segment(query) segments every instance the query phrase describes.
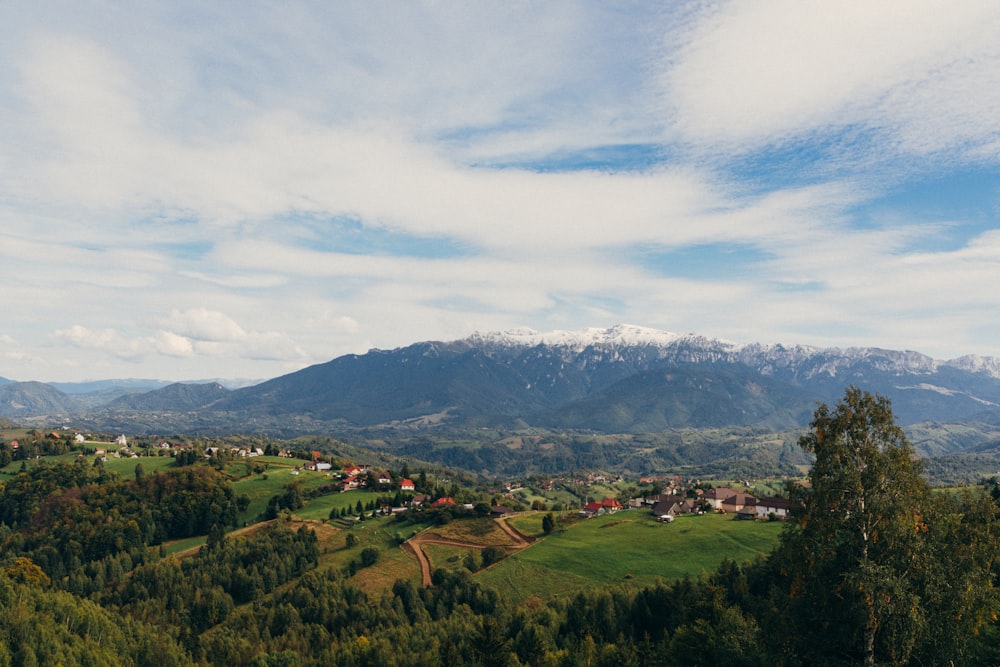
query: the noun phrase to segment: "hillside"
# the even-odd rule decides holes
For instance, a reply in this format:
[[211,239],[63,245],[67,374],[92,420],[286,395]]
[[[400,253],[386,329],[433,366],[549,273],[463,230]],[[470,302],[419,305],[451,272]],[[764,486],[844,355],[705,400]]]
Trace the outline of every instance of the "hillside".
[[[703,430],[784,432],[804,428],[817,402],[832,403],[850,384],[889,397],[899,423],[920,433],[918,451],[927,456],[952,455],[993,443],[1000,418],[1000,365],[996,360],[971,356],[944,362],[915,352],[867,348],[840,349],[740,343],[618,324],[612,328],[540,333],[527,330],[478,334],[450,342],[421,341],[405,347],[344,356],[251,386],[228,390],[219,383],[178,383],[137,393],[138,382],[73,387],[73,396],[41,383],[0,384],[0,414],[39,426],[54,415],[71,415],[80,428],[112,432],[149,433],[267,433],[284,437],[324,432],[361,441],[374,440],[389,451],[478,471],[501,471],[514,461],[522,470],[596,466],[638,468],[642,466],[738,464],[719,444],[667,451],[662,445],[673,436],[656,437],[652,447],[639,451],[623,446],[624,438],[600,446],[574,435],[568,443],[560,434],[639,435]],[[524,431],[558,435],[532,460],[497,445],[499,439]],[[779,471],[802,462],[776,448],[756,450],[748,465],[776,464]],[[938,428],[934,424],[963,424],[970,438],[954,437],[962,428]]]
[[64,393],[45,383],[30,381],[28,382],[11,382],[0,385],[0,415],[12,418],[23,416],[43,414],[63,414],[79,412],[85,405],[75,398]]

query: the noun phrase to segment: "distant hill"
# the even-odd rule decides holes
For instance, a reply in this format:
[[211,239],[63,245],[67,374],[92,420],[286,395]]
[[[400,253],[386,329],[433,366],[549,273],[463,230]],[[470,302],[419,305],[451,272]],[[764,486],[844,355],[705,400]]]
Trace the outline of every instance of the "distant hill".
[[528,330],[479,334],[451,342],[422,341],[402,348],[344,356],[251,386],[228,390],[220,383],[179,383],[142,393],[126,393],[95,408],[93,400],[35,386],[28,393],[22,383],[0,386],[0,391],[22,386],[4,402],[10,416],[74,409],[87,413],[94,427],[104,424],[182,430],[196,423],[200,429],[254,428],[290,434],[338,428],[525,427],[617,433],[642,433],[674,428],[756,427],[774,430],[803,427],[809,420],[817,402],[835,403],[849,384],[890,397],[899,423],[1000,420],[1000,361],[976,356],[941,362],[916,352],[863,348],[846,349],[735,343],[693,335],[681,335],[623,324],[612,328],[540,333]]
[[80,411],[85,406],[81,402],[45,383],[30,381],[28,382],[11,382],[0,385],[0,414],[9,418],[42,414],[66,414]]
[[110,410],[155,411],[188,411],[209,409],[216,403],[228,396],[230,392],[217,382],[201,384],[174,383],[162,388],[144,393],[122,396],[108,403],[105,407]]

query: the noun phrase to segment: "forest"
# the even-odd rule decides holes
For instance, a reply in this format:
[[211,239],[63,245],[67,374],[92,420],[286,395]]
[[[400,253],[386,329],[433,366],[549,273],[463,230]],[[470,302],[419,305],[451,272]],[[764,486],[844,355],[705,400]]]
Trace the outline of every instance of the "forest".
[[[806,482],[787,489],[795,509],[772,553],[753,562],[726,561],[711,573],[648,584],[614,584],[567,595],[516,601],[477,580],[467,569],[435,570],[430,588],[399,579],[376,595],[357,584],[357,572],[378,566],[379,550],[362,549],[349,568],[320,567],[321,548],[313,529],[289,519],[290,497],[274,501],[270,521],[246,531],[233,532],[242,503],[222,469],[199,461],[123,477],[95,464],[39,462],[6,480],[0,489],[0,665],[506,665],[1000,665],[996,555],[1000,546],[1000,489],[995,478],[971,489],[932,489],[886,399],[851,388],[836,406],[820,406],[799,446],[816,458]],[[184,558],[166,552],[168,542],[207,535],[204,546]]]

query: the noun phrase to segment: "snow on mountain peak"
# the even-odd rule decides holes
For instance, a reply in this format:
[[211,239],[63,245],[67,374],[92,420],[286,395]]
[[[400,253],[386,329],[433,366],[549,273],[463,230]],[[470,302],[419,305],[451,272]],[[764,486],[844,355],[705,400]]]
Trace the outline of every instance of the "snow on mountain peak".
[[607,328],[594,327],[581,330],[556,330],[542,333],[528,328],[521,328],[498,332],[476,332],[466,340],[475,345],[484,343],[507,346],[528,347],[542,345],[583,349],[591,345],[614,346],[666,346],[679,340],[682,336],[669,332],[633,325],[620,324]]

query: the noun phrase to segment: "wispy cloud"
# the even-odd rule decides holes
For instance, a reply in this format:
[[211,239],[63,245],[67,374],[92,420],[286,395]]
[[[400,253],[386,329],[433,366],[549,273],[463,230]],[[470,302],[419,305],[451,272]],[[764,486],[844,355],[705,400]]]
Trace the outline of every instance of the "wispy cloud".
[[[522,325],[543,329],[605,325],[620,321],[748,340],[914,347],[933,354],[1000,353],[989,333],[999,324],[996,297],[971,285],[995,283],[998,186],[943,190],[971,177],[988,184],[999,159],[1000,13],[992,4],[764,2],[555,3],[464,7],[409,2],[385,6],[290,4],[228,8],[192,3],[121,7],[110,15],[81,6],[0,9],[9,39],[0,44],[0,266],[7,318],[0,324],[6,377],[56,379],[139,374],[169,377],[267,377],[344,353]],[[929,209],[924,185],[934,178],[941,195]]]

